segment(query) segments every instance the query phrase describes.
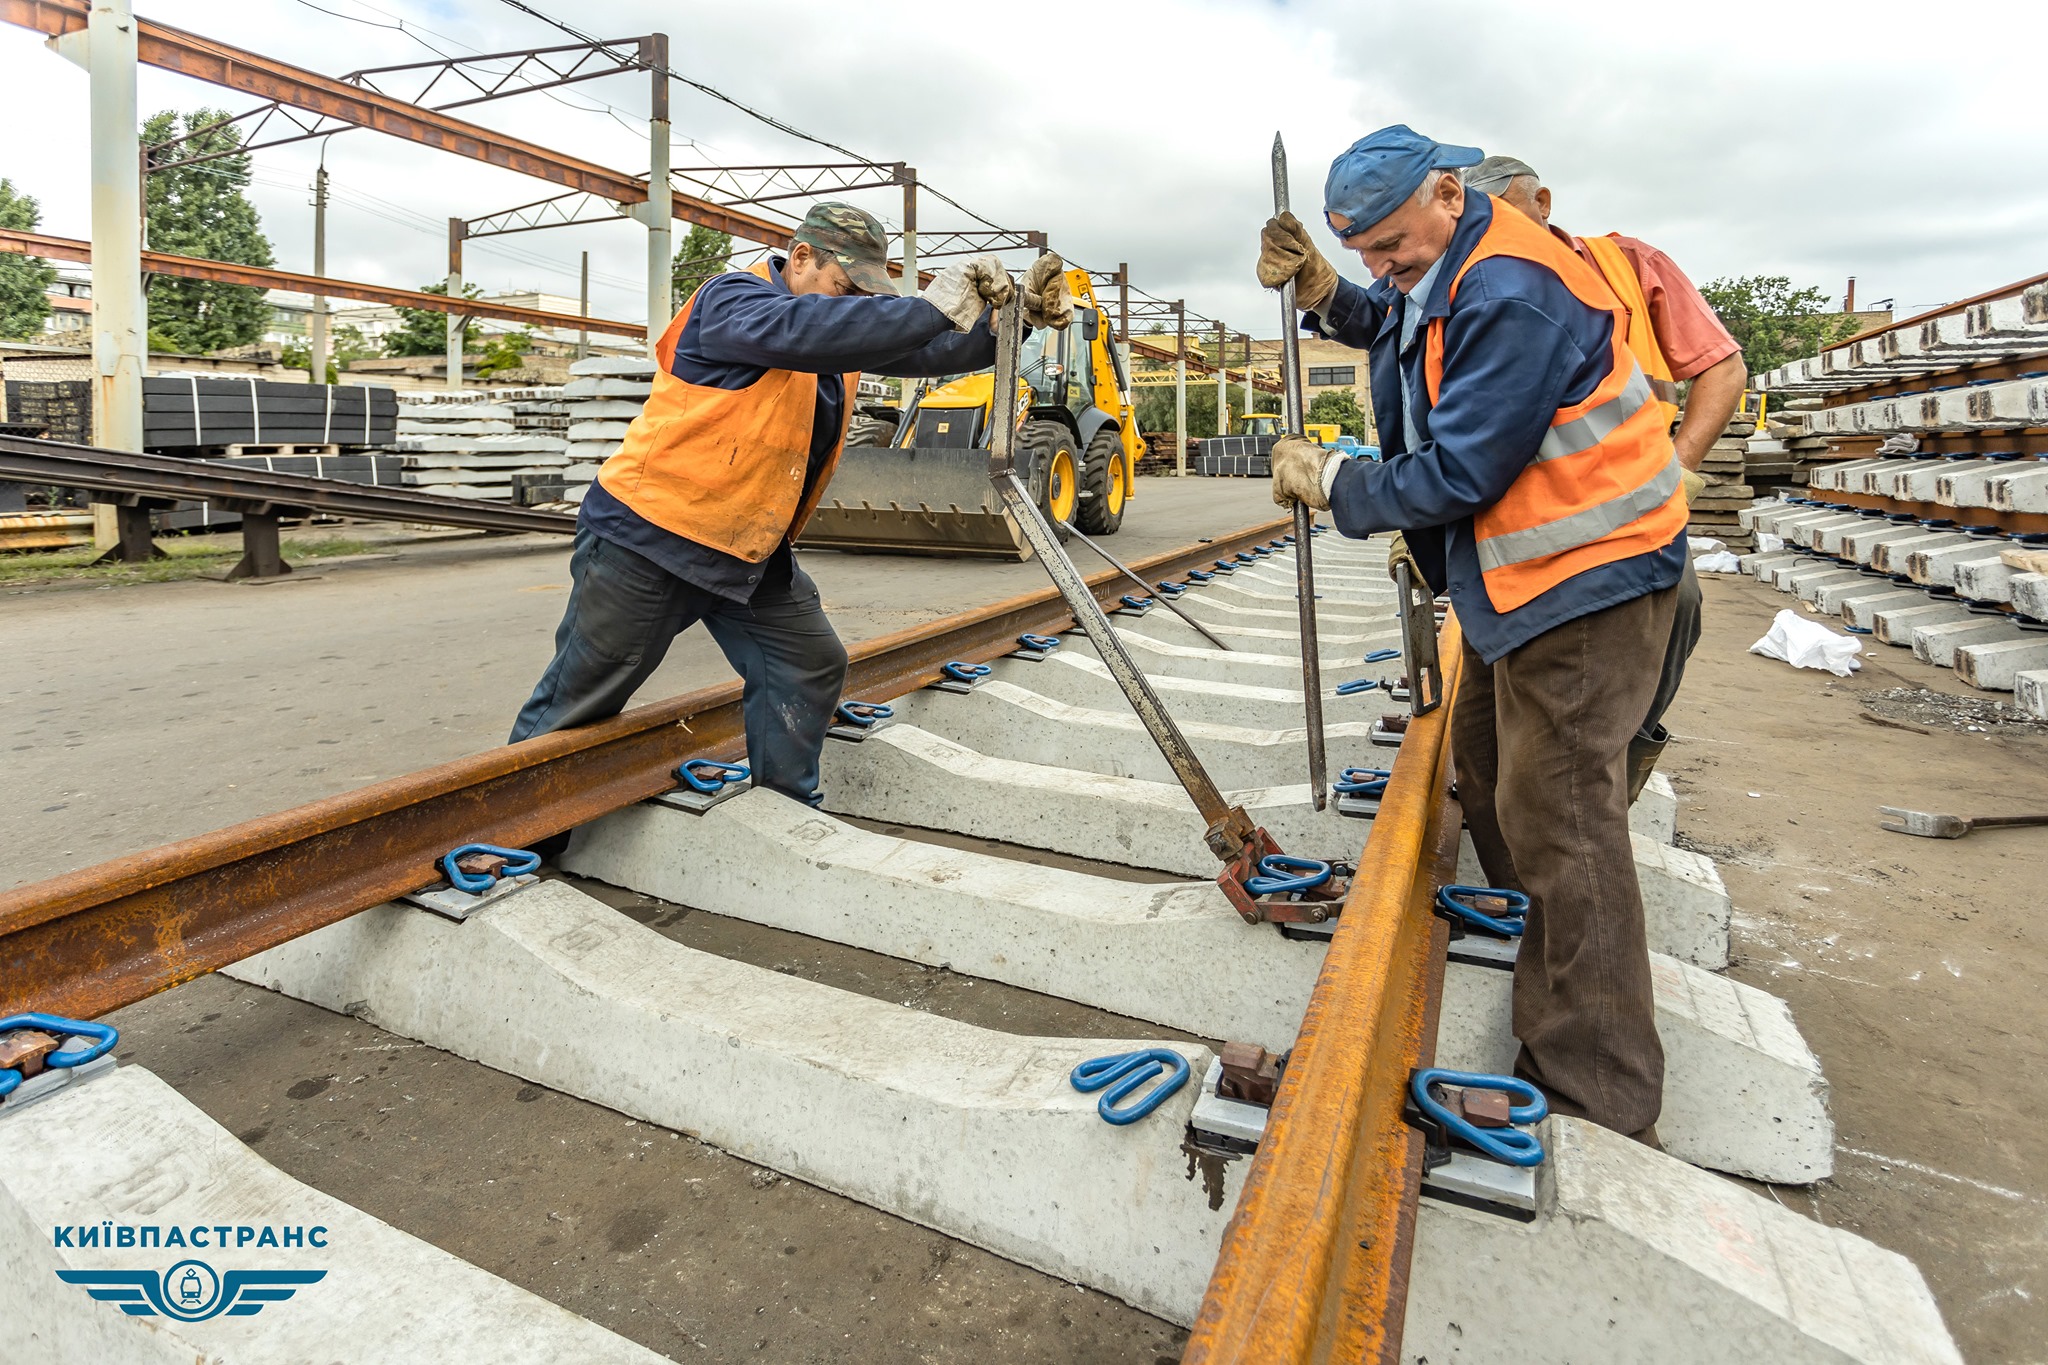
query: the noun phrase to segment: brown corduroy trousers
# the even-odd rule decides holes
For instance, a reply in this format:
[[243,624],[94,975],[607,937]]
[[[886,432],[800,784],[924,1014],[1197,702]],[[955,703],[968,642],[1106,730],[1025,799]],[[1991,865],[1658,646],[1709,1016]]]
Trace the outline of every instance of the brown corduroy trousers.
[[1624,1134],[1637,1135],[1655,1124],[1661,1105],[1663,1054],[1656,1028],[1643,910],[1628,829],[1626,751],[1650,706],[1671,632],[1677,589],[1666,589],[1562,623],[1488,665],[1467,644],[1453,723],[1454,763],[1466,822],[1489,884],[1523,891],[1532,902],[1514,973],[1512,1026],[1521,1046],[1514,1070],[1547,1093],[1553,1112],[1582,1117]]

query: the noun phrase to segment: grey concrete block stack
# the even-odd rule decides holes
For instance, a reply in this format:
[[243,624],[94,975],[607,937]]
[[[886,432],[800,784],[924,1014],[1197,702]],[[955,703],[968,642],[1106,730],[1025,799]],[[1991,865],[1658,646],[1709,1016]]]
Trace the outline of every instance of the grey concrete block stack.
[[403,483],[442,496],[512,503],[556,500],[530,495],[550,488],[567,462],[564,437],[544,430],[521,430],[516,404],[480,394],[456,392],[445,395],[408,395],[399,408],[397,450],[403,460]]
[[632,419],[638,415],[651,390],[654,365],[644,357],[588,357],[570,365],[571,381],[561,390],[566,410],[568,501],[579,502],[603,461],[618,450]]

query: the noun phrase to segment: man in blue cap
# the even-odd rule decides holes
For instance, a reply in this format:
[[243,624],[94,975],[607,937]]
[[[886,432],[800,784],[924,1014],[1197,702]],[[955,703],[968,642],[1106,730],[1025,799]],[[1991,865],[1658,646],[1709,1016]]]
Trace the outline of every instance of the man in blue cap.
[[1516,1072],[1544,1089],[1555,1109],[1654,1142],[1663,1074],[1642,907],[1627,822],[1626,750],[1652,700],[1684,564],[1685,503],[1664,415],[1626,343],[1627,313],[1599,273],[1525,216],[1463,186],[1457,170],[1482,161],[1480,149],[1442,144],[1399,125],[1366,136],[1333,162],[1325,190],[1325,225],[1375,276],[1369,289],[1341,279],[1292,214],[1269,219],[1261,235],[1260,281],[1276,289],[1292,278],[1308,329],[1368,352],[1384,460],[1352,462],[1296,437],[1277,442],[1272,458],[1275,502],[1328,509],[1345,536],[1400,530],[1431,589],[1452,599],[1463,634],[1463,672],[1452,728],[1461,803],[1489,881],[1526,892],[1533,902],[1515,971]]

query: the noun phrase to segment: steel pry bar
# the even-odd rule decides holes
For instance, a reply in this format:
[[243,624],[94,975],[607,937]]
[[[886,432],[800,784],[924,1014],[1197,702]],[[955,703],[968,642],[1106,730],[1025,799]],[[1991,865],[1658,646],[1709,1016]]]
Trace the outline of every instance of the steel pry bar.
[[[1329,794],[1312,553],[1313,512],[1298,501],[1293,510],[1296,557],[1298,612],[1309,774],[1314,810],[1324,810]],[[1295,284],[1291,279],[1281,289],[1281,339],[1283,419],[1286,434],[1305,436],[1305,416]],[[1277,131],[1272,145],[1271,164],[1275,215],[1289,211],[1289,191],[1286,153],[1281,135]]]

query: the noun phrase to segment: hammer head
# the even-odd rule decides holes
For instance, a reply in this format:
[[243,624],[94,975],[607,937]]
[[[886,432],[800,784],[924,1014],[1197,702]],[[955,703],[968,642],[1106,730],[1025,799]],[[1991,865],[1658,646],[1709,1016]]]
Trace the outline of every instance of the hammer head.
[[1880,807],[1880,814],[1896,818],[1881,821],[1881,827],[1889,831],[1930,838],[1960,838],[1969,832],[1971,825],[1969,820],[1955,815],[1923,812],[1891,807]]

